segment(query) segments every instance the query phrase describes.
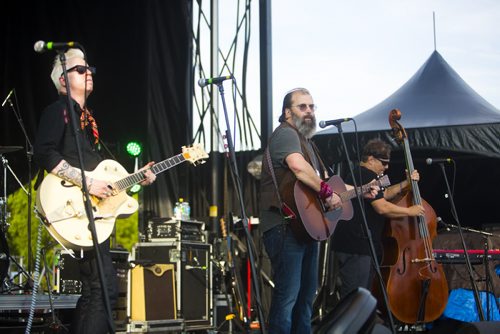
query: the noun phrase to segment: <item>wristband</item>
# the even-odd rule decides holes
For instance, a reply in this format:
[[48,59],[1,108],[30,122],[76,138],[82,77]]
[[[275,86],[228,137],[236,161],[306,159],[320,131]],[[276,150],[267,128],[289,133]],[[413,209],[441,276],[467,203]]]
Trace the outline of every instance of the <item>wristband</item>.
[[319,197],[323,200],[327,199],[329,197],[334,193],[330,186],[325,182],[323,180],[321,183],[320,190],[318,194]]

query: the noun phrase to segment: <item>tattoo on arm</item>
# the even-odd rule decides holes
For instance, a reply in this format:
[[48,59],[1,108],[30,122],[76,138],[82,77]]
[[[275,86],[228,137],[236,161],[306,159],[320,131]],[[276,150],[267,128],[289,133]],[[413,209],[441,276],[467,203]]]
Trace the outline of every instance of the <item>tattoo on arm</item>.
[[77,169],[73,167],[67,162],[64,159],[56,171],[56,175],[61,178],[74,184],[80,187],[82,186],[82,179],[81,175],[80,170]]

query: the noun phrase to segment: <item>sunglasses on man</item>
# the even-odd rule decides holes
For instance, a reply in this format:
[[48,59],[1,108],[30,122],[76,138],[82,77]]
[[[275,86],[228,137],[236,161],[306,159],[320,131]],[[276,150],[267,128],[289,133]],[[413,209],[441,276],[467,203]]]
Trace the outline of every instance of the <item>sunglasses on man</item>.
[[[95,67],[80,65],[75,65],[67,70],[68,73],[75,71],[79,74],[82,75],[86,73],[88,69],[90,71],[92,75],[95,75],[96,73],[96,69]],[[64,73],[61,73],[61,77],[63,74]]]
[[295,107],[299,109],[302,113],[303,112],[307,111],[308,108],[313,111],[315,111],[317,108],[318,107],[314,104],[298,104],[300,105],[295,105],[290,107]]
[[390,161],[390,159],[382,158],[374,156],[374,158],[380,161],[383,166],[385,166],[389,165]]

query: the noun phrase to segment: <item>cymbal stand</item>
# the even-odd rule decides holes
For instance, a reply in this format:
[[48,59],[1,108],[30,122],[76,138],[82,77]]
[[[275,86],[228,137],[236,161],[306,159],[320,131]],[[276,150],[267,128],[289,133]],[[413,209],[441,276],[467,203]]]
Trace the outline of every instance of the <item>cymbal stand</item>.
[[27,215],[27,224],[28,254],[27,265],[28,271],[31,275],[32,257],[31,239],[32,233],[32,216],[31,212],[32,204],[32,188],[31,184],[32,178],[32,172],[33,146],[27,133],[23,120],[19,111],[17,100],[17,96],[14,89],[14,96],[17,108],[17,110],[13,103],[11,98],[8,99],[9,105],[12,110],[25,137],[26,149],[26,154],[28,162],[28,182],[29,186],[27,191],[16,176],[17,181],[21,186],[27,195],[28,196]]
[[[7,171],[10,171],[11,174],[18,183],[23,191],[28,195],[28,192],[9,165],[7,159],[0,153],[0,160],[2,164],[3,170],[3,197],[0,197],[2,201],[2,211],[0,224],[0,228],[6,235],[9,225],[7,218],[8,217],[7,206]],[[31,286],[31,276],[10,254],[6,240],[5,239],[6,254],[8,258],[9,262],[14,263],[18,269],[18,274],[24,274],[27,279],[27,287]],[[8,281],[5,286],[7,291],[11,291],[12,287],[12,280]],[[3,289],[5,287],[0,287]]]

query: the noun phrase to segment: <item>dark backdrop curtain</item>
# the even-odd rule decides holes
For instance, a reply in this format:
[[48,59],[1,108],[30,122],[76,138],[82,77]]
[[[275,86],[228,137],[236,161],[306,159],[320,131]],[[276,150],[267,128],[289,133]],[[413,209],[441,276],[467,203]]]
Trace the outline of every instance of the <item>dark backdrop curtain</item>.
[[[115,158],[129,171],[133,171],[133,160],[126,155],[124,147],[129,140],[141,141],[145,150],[141,163],[153,160],[158,162],[181,152],[181,146],[190,144],[191,132],[191,98],[192,76],[190,71],[191,57],[191,1],[182,0],[172,1],[153,0],[111,1],[43,1],[8,1],[2,5],[2,19],[0,23],[0,62],[2,66],[0,86],[1,100],[15,87],[19,113],[26,127],[28,136],[33,143],[39,117],[44,107],[56,99],[57,93],[50,79],[51,64],[56,53],[50,52],[40,55],[33,52],[33,45],[37,40],[52,41],[77,41],[84,46],[89,63],[97,67],[93,93],[87,102],[95,112],[103,141],[111,152],[106,156]],[[188,165],[182,165],[159,176],[156,187],[144,188],[145,209],[152,215],[166,215],[171,205],[170,200],[180,196],[187,197]],[[10,108],[1,111],[0,146],[13,145],[26,146],[24,136],[16,118]],[[28,180],[26,155],[22,150],[7,155],[11,166],[24,184]],[[10,176],[8,182],[9,194],[19,187]]]

